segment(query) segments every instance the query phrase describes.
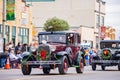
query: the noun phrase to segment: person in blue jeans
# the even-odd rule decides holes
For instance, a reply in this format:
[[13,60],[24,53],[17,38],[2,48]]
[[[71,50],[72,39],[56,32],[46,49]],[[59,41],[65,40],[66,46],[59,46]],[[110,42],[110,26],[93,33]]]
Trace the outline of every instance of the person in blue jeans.
[[3,53],[1,53],[0,56],[0,68],[4,68],[6,61],[6,60],[8,56],[7,54]]

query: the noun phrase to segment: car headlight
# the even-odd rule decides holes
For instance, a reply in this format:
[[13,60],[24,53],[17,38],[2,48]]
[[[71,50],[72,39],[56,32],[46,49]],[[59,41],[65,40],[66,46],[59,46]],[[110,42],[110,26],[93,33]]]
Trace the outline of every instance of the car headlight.
[[30,52],[35,52],[36,51],[36,47],[32,46],[31,46],[30,50],[32,51]]
[[50,47],[51,51],[55,51],[56,50],[56,46],[50,45]]

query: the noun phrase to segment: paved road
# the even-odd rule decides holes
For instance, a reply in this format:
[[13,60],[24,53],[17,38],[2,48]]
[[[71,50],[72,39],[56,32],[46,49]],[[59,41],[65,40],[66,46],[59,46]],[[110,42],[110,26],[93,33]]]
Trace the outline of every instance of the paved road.
[[102,71],[100,67],[98,67],[96,71],[92,71],[90,66],[86,66],[85,69],[84,73],[82,74],[77,74],[75,70],[75,68],[69,68],[68,73],[65,75],[59,75],[58,70],[56,69],[51,71],[51,74],[47,75],[45,75],[41,72],[43,71],[39,69],[33,69],[31,75],[26,76],[22,75],[22,73],[20,69],[12,69],[8,70],[0,69],[0,80],[120,80],[120,71],[118,71],[117,67],[108,67],[107,66],[106,71]]

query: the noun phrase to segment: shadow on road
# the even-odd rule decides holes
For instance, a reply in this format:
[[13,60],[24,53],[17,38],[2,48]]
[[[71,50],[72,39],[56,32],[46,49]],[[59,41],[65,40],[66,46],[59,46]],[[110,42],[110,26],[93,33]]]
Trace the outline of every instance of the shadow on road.
[[114,70],[109,69],[105,70],[95,70],[98,71],[120,71],[118,70]]
[[[40,73],[42,74],[29,74],[32,76],[46,76],[57,75],[62,76],[73,75],[77,75],[77,73],[70,73],[64,74],[54,73],[46,74]],[[80,75],[80,74],[79,73],[79,75]]]

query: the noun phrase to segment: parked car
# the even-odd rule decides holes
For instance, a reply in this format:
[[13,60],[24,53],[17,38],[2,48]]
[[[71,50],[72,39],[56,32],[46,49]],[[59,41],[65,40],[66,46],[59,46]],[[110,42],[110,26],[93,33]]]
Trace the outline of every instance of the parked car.
[[58,69],[59,73],[62,74],[66,74],[69,67],[74,67],[76,68],[76,72],[79,73],[83,73],[84,69],[83,61],[84,63],[83,57],[84,59],[82,52],[81,53],[79,45],[80,41],[80,35],[78,33],[70,31],[57,31],[55,32],[39,32],[38,35],[38,39],[39,45],[37,49],[33,47],[31,48],[31,52],[27,52],[23,53],[24,57],[23,55],[22,64],[22,73],[25,75],[29,75],[31,73],[31,69],[33,68],[37,68],[41,67],[43,69],[43,73],[45,74],[49,74],[51,69],[59,68]]
[[105,71],[105,67],[108,66],[118,66],[118,70],[120,70],[120,40],[102,40],[100,43],[100,47],[101,49],[102,50],[98,51],[97,55],[95,55],[93,56],[92,65],[92,70],[96,70],[96,65],[100,65],[103,71],[104,69]]

